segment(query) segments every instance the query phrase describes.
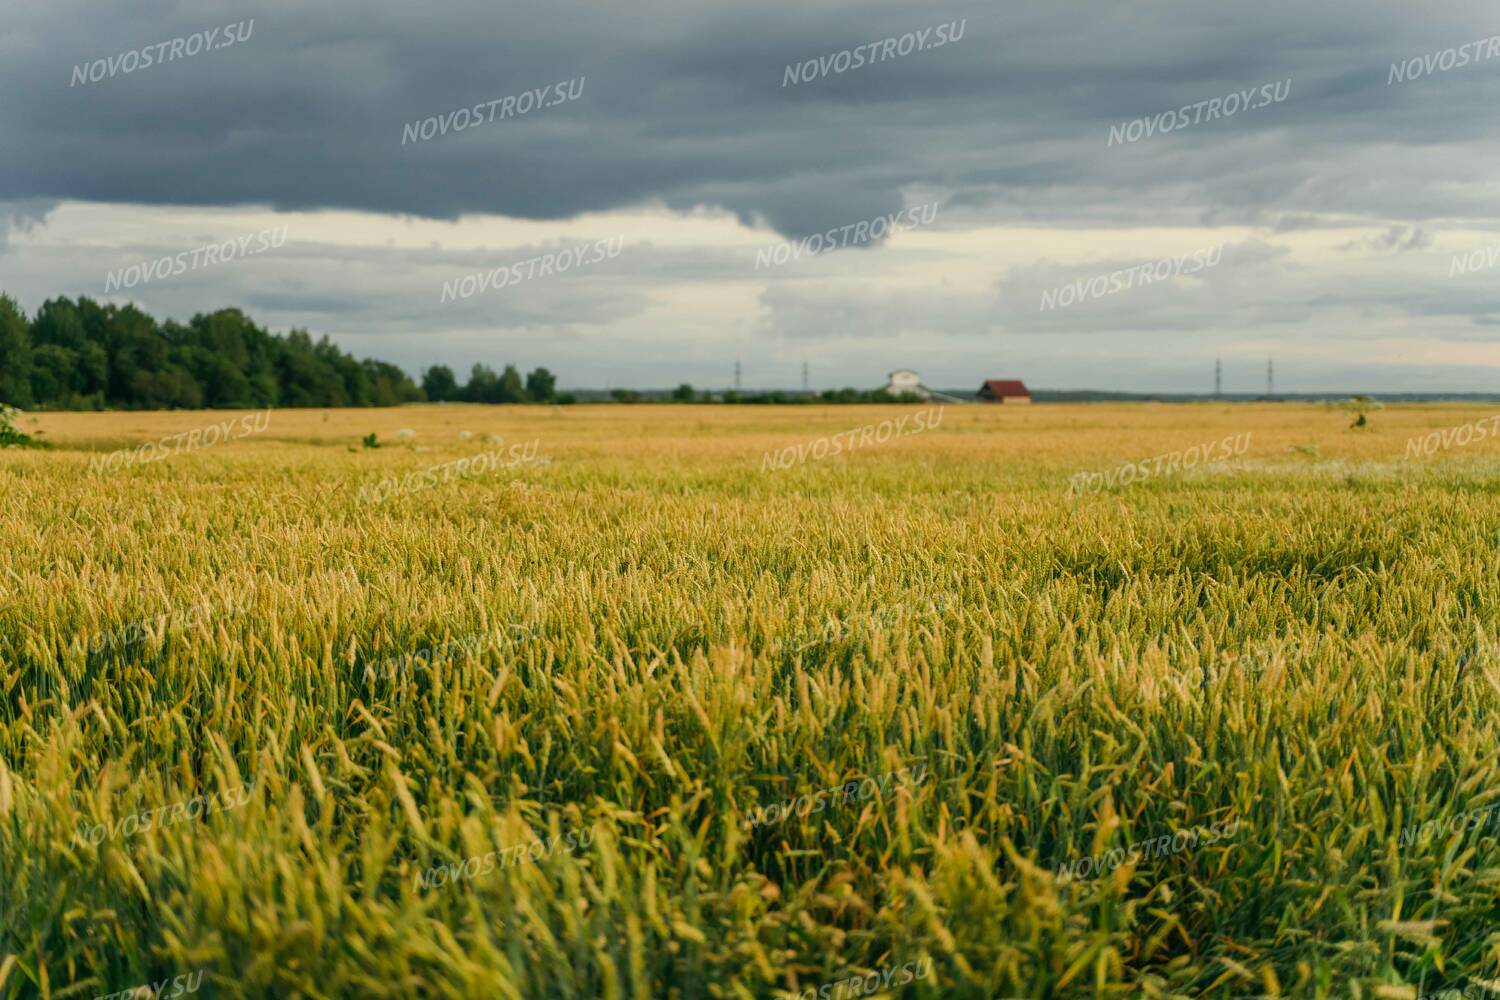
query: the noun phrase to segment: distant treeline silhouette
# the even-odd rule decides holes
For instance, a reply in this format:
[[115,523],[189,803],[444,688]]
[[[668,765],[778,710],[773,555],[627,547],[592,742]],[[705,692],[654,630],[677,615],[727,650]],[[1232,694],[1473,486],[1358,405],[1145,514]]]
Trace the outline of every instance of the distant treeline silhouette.
[[474,365],[468,384],[459,386],[450,368],[439,365],[426,369],[420,386],[396,365],[372,359],[358,360],[340,350],[326,335],[315,343],[306,331],[295,329],[283,336],[267,332],[237,308],[196,315],[185,325],[169,320],[160,323],[133,305],[100,304],[86,297],[49,299],[29,321],[14,299],[0,294],[0,402],[23,408],[56,410],[390,406],[427,400],[489,403],[571,401],[556,395],[554,375],[540,367],[524,379],[512,365],[497,375],[489,366]]

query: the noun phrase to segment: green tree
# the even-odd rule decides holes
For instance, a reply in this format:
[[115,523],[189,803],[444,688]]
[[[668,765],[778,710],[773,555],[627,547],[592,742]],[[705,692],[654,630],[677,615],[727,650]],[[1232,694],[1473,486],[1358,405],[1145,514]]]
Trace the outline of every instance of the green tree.
[[547,402],[553,400],[555,393],[556,378],[546,367],[540,367],[527,374],[525,388],[527,396],[532,400],[538,402]]
[[109,354],[109,374],[106,395],[110,406],[132,407],[145,405],[134,395],[138,373],[166,371],[174,344],[152,318],[130,304],[116,311],[105,346]]
[[465,401],[477,403],[493,403],[499,401],[499,383],[495,372],[486,365],[476,363],[471,369],[469,380],[464,388],[462,397]]
[[428,400],[434,402],[452,401],[459,398],[459,389],[452,369],[444,365],[435,365],[428,368],[422,375],[422,386]]
[[79,309],[71,300],[63,297],[45,301],[32,321],[31,332],[32,343],[36,346],[55,345],[76,351],[81,350],[87,338]]
[[1348,398],[1341,404],[1342,408],[1349,412],[1356,414],[1356,418],[1351,425],[1351,429],[1363,428],[1368,425],[1367,413],[1383,409],[1383,405],[1374,397],[1361,395]]
[[424,392],[396,365],[367,358],[363,363],[370,386],[372,403],[376,406],[394,406],[409,402],[417,402],[426,398]]
[[29,322],[11,298],[0,295],[0,403],[14,400],[35,407],[86,409],[116,408],[400,405],[425,398],[422,389],[398,366],[372,359],[358,360],[325,337],[315,343],[305,330],[293,329],[283,336],[269,333],[236,308],[196,315],[185,325],[168,320],[160,324],[133,305],[100,304],[84,296],[75,301],[62,297],[46,301]]
[[170,366],[160,371],[141,370],[134,373],[130,393],[134,406],[146,409],[196,409],[204,406],[204,398],[202,388],[189,372],[176,366]]
[[212,354],[207,356],[206,363],[196,368],[197,381],[202,388],[206,405],[211,408],[226,408],[245,409],[254,406],[252,388],[242,369],[234,364],[230,358],[223,355]]
[[27,321],[17,302],[8,296],[0,295],[0,404],[10,404],[22,408],[32,405],[31,382],[31,336]]
[[503,403],[520,403],[528,400],[527,392],[521,376],[514,365],[507,364],[500,377],[499,384],[499,397],[497,401]]
[[107,404],[110,372],[108,352],[103,343],[92,341],[85,344],[80,354],[80,391],[93,399],[97,408],[104,408]]
[[287,336],[283,349],[276,362],[279,382],[282,388],[282,405],[294,407],[333,407],[349,405],[346,389],[337,371],[315,353],[310,336],[305,331],[294,329]]
[[695,398],[695,393],[693,387],[687,383],[682,383],[672,392],[672,399],[677,402],[693,402]]
[[341,405],[361,407],[372,405],[370,382],[365,370],[353,357],[339,350],[326,334],[316,344],[315,355],[337,373],[343,384],[347,402]]
[[78,376],[79,362],[78,352],[53,342],[37,346],[32,352],[31,377],[32,397],[40,405],[61,408],[77,408],[79,396],[76,380]]

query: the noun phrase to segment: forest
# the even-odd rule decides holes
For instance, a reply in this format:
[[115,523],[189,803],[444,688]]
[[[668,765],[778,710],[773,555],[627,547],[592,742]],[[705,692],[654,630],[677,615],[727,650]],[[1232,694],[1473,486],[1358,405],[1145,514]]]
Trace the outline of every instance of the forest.
[[339,349],[326,335],[315,341],[306,330],[293,329],[284,335],[270,333],[237,308],[195,315],[185,325],[169,319],[160,322],[133,305],[102,304],[86,297],[49,299],[29,319],[14,299],[0,294],[0,402],[24,409],[61,410],[393,406],[408,402],[441,401],[492,403],[567,401],[556,396],[555,377],[544,367],[523,376],[510,364],[500,372],[476,363],[466,384],[460,385],[449,367],[435,364],[424,371],[420,385],[395,364],[367,358],[361,361]]

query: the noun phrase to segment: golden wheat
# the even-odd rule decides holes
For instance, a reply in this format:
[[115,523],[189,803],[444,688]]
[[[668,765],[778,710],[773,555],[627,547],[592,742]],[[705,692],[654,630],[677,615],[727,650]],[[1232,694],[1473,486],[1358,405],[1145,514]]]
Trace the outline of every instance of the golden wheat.
[[[96,996],[201,972],[202,996],[747,997],[879,989],[917,997],[1413,996],[1497,975],[1500,860],[1491,809],[1500,798],[1499,440],[1475,440],[1412,459],[1408,441],[1490,415],[1473,407],[1393,406],[1352,432],[1347,413],[1323,406],[949,406],[936,430],[766,472],[762,456],[911,411],[893,407],[420,407],[389,411],[275,411],[265,432],[116,471],[89,471],[90,457],[222,420],[217,414],[58,414],[22,421],[52,447],[0,455],[0,997]],[[1074,496],[1070,477],[1249,434],[1243,455]],[[381,481],[534,440],[532,459],[380,495]]]

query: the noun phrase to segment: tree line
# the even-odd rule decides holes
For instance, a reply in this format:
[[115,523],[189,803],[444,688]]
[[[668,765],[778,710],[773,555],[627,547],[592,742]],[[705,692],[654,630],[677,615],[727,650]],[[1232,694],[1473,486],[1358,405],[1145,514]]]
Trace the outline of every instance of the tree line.
[[476,363],[466,384],[459,385],[451,369],[440,364],[427,369],[418,384],[396,365],[372,359],[359,360],[339,349],[326,335],[315,342],[306,330],[293,329],[284,335],[269,333],[236,308],[196,315],[186,324],[158,321],[133,305],[100,304],[86,297],[49,299],[29,319],[13,298],[0,294],[0,404],[46,410],[390,406],[419,401],[461,401],[487,403],[572,401],[556,393],[554,375],[540,367],[524,377],[510,364],[500,373]]
[[[557,392],[555,375],[542,366],[523,376],[512,364],[497,373],[487,365],[475,363],[463,385],[447,365],[429,366],[416,382],[395,364],[345,354],[326,335],[315,342],[307,331],[294,328],[284,335],[269,333],[236,308],[196,315],[185,325],[172,320],[159,322],[133,305],[101,304],[87,297],[50,299],[29,319],[14,299],[0,293],[0,405],[39,410],[168,409],[254,409],[270,407],[380,407],[412,402],[524,403],[528,402],[575,403],[574,394]],[[697,390],[684,383],[668,393],[612,389],[608,398],[623,403],[661,401],[742,404],[917,403],[919,396],[849,388],[810,393]]]

